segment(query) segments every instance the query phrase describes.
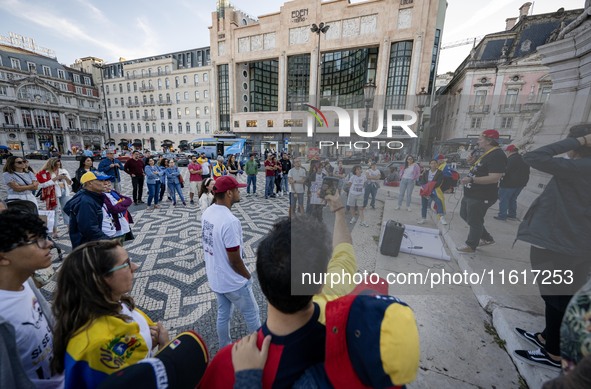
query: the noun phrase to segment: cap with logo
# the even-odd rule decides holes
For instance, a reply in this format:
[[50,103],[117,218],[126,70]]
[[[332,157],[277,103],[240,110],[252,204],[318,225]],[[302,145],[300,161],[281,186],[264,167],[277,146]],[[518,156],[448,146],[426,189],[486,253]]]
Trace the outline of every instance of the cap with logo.
[[246,184],[240,183],[231,175],[226,175],[228,176],[223,176],[218,178],[215,182],[213,190],[214,193],[221,193],[237,188],[243,188],[247,186]]
[[481,135],[484,137],[491,139],[499,139],[500,136],[498,131],[493,129],[489,129],[484,131],[483,131]]
[[80,183],[83,184],[94,180],[98,180],[103,181],[112,179],[111,178],[111,176],[98,172],[87,172],[81,176]]

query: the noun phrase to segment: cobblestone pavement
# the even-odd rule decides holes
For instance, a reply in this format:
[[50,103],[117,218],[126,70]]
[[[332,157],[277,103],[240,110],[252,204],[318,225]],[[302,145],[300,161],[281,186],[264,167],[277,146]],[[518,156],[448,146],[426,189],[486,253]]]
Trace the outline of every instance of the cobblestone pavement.
[[[197,205],[174,207],[165,197],[160,209],[147,211],[145,204],[129,207],[135,223],[131,226],[136,239],[125,244],[132,260],[141,266],[136,272],[132,294],[139,308],[145,311],[153,320],[162,322],[173,335],[184,330],[193,329],[202,335],[212,355],[219,349],[215,327],[217,310],[214,293],[210,290],[207,280],[200,242],[200,212]],[[244,191],[241,202],[233,206],[232,211],[242,222],[245,246],[247,268],[254,274],[256,265],[256,245],[278,219],[287,215],[289,201],[287,197],[266,200],[262,197],[246,197]],[[240,313],[233,315],[231,327],[233,340],[248,333]],[[72,250],[65,225],[61,221],[59,227],[60,237],[57,242],[66,253]],[[258,283],[253,282],[254,295],[260,307],[262,321],[266,316],[266,304]],[[131,179],[124,173],[122,187],[124,194],[131,194]],[[78,165],[77,161],[64,161],[64,166],[72,176]],[[259,194],[263,194],[264,182],[264,173],[260,172],[257,181]],[[56,283],[52,281],[43,289],[50,300]],[[32,167],[37,171],[41,168],[43,161],[32,161]],[[3,183],[0,187],[0,197],[6,198],[6,190]],[[375,256],[373,262],[361,267],[373,270],[375,263]],[[325,213],[327,225],[332,226],[333,219]],[[186,182],[188,182],[188,170],[181,167]],[[188,184],[183,190],[188,204]],[[147,192],[145,188],[143,201],[147,201]]]

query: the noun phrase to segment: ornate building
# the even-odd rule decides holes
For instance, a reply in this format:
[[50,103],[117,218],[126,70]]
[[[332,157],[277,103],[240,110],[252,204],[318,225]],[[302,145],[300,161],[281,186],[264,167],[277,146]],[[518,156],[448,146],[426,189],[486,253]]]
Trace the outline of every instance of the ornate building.
[[207,138],[212,136],[217,128],[216,121],[215,106],[211,97],[211,72],[209,48],[205,47],[131,60],[123,60],[115,63],[103,64],[102,60],[92,57],[88,57],[77,60],[74,66],[89,69],[97,65],[98,82],[102,82],[101,88],[102,102],[108,113],[105,122],[110,143],[125,150],[131,144],[133,148],[154,150],[187,148],[190,142],[197,138]]
[[[256,148],[281,150],[289,143],[288,149],[301,153],[306,153],[306,138],[294,134],[306,124],[306,102],[319,107],[332,105],[350,109],[364,108],[364,86],[370,83],[375,85],[375,101],[369,114],[370,123],[374,123],[377,115],[373,109],[395,108],[415,110],[415,96],[424,86],[430,93],[435,85],[435,72],[446,7],[446,0],[376,0],[352,3],[347,0],[324,1],[316,0],[287,1],[278,12],[254,18],[229,5],[229,1],[219,0],[217,11],[212,14],[212,25],[210,29],[212,61],[215,83],[215,100],[219,107],[219,127],[222,132],[232,132],[243,138],[251,139]],[[328,116],[328,125],[321,130],[334,133],[339,124],[336,118]]]
[[23,37],[17,40],[13,34],[11,37],[1,37],[0,52],[0,142],[14,150],[24,149],[25,152],[42,149],[47,150],[54,147],[64,154],[67,150],[76,151],[86,146],[100,148],[104,143],[101,127],[101,114],[99,108],[99,95],[91,74],[76,70],[60,64],[55,57],[31,51],[36,47],[23,44]]

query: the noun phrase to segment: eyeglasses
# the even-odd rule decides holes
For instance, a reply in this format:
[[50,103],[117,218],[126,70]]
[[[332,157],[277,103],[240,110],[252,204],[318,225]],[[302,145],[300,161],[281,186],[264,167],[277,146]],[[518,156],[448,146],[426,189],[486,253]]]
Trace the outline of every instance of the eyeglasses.
[[128,257],[122,265],[119,265],[112,268],[104,274],[109,274],[118,270],[128,267],[131,269],[131,261],[129,257]]
[[19,160],[21,161],[16,161],[13,163],[18,164],[23,164],[27,161]]
[[38,236],[26,241],[22,241],[18,243],[13,244],[7,251],[10,251],[15,249],[19,247],[30,246],[28,245],[36,244],[38,248],[43,249],[47,247],[48,245],[48,239],[47,235],[43,235],[45,236]]

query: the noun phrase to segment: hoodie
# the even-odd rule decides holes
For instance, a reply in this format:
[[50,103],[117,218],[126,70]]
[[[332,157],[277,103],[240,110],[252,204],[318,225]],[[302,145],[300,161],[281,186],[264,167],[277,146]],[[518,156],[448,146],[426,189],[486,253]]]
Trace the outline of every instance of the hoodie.
[[100,193],[96,193],[83,189],[65,204],[63,211],[70,217],[69,230],[69,234],[73,249],[82,244],[87,242],[111,238],[102,231],[103,214],[102,210],[103,202],[103,195]]

